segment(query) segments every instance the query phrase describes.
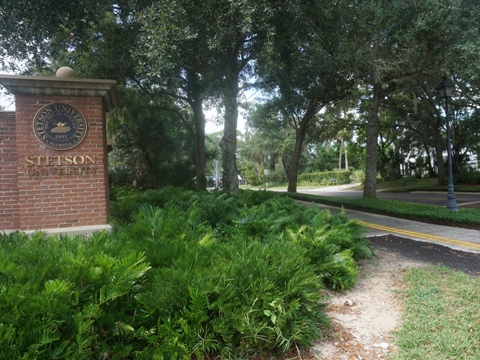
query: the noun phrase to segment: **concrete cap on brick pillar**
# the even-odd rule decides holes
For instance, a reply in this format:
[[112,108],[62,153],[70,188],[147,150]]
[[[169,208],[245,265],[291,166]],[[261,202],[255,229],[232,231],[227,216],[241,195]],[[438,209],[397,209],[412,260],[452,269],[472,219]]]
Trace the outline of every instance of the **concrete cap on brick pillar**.
[[88,79],[77,78],[74,71],[70,68],[64,67],[57,70],[57,77],[31,76],[10,75],[0,74],[0,85],[4,86],[9,92],[15,95],[37,95],[60,96],[67,96],[102,97],[106,112],[108,112],[119,106],[119,99],[116,81],[112,80]]

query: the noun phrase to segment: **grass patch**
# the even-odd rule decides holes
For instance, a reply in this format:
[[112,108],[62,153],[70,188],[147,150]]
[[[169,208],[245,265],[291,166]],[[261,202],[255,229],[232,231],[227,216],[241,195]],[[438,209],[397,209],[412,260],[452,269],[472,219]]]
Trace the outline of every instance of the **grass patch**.
[[389,358],[394,360],[407,359],[437,360],[442,359],[480,359],[480,335],[478,331],[480,324],[479,304],[480,300],[480,278],[473,278],[461,272],[455,272],[444,267],[428,267],[410,270],[404,278],[407,287],[404,293],[404,306],[403,323],[399,331],[395,333],[396,342],[399,347]]

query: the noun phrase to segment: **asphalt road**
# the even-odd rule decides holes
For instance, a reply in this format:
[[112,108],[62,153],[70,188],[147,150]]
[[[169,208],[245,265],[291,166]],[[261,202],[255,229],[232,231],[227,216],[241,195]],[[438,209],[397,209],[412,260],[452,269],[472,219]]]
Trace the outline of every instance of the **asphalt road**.
[[[439,192],[423,192],[401,193],[391,193],[384,191],[377,191],[377,198],[382,199],[402,201],[416,203],[420,203],[433,205],[446,206],[447,200],[447,193]],[[350,198],[358,198],[362,197],[362,190],[352,190],[350,185],[339,185],[307,190],[298,189],[298,192],[324,196],[328,196]],[[480,192],[478,193],[455,193],[456,200],[459,207],[480,209]]]
[[[395,252],[405,257],[423,261],[433,264],[442,264],[455,270],[459,270],[475,276],[480,276],[480,231],[429,224],[408,220],[367,213],[346,209],[347,216],[356,219],[368,228],[367,235],[375,248]],[[377,192],[377,198],[446,206],[446,193],[425,192],[409,193],[399,193]],[[351,189],[352,185],[342,185],[310,190],[299,190],[299,192],[325,196],[348,197],[353,198],[362,196],[362,191]],[[480,209],[480,193],[457,193],[456,197],[458,206]],[[322,205],[316,205],[327,208],[334,213],[339,209]]]
[[412,259],[435,265],[440,264],[457,271],[461,271],[476,277],[480,276],[480,253],[467,252],[453,249],[437,244],[427,243],[390,235],[386,235],[369,238],[370,242],[374,245],[375,249],[380,249],[391,252],[394,252],[405,258]]

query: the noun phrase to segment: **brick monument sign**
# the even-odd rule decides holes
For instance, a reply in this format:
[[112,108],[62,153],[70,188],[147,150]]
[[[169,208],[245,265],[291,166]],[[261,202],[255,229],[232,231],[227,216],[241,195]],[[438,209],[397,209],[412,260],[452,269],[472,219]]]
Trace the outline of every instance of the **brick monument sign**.
[[106,80],[78,79],[70,68],[60,68],[56,77],[41,77],[0,75],[0,84],[15,96],[15,111],[0,111],[0,233],[18,230],[29,232],[40,230],[50,233],[67,232],[87,233],[97,230],[108,229],[108,181],[106,127],[106,113],[118,105],[118,95],[115,81]]

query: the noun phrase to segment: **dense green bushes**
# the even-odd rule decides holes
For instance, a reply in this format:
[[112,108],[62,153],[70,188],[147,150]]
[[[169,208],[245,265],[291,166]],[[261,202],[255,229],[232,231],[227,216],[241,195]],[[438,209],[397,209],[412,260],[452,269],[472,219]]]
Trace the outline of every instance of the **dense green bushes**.
[[266,169],[262,167],[256,165],[252,162],[247,162],[244,166],[242,172],[244,175],[250,186],[265,186],[268,182],[268,186],[280,186],[284,185],[287,181],[283,166],[277,166],[274,170],[268,169],[268,175],[264,173]]
[[455,175],[453,180],[454,180],[455,185],[461,184],[472,185],[480,185],[480,171],[469,171],[471,172],[466,172],[461,174]]
[[41,234],[36,234],[30,238],[20,232],[0,237],[0,321],[0,359],[83,359],[100,358],[100,354],[128,354],[128,348],[121,345],[125,338],[145,337],[142,327],[133,328],[135,313],[139,309],[134,300],[135,295],[141,291],[143,278],[149,267],[143,253],[132,251],[111,253],[104,246],[105,237],[100,234],[86,242],[83,238],[73,237],[69,238],[45,237]]
[[347,184],[351,182],[352,172],[350,171],[330,171],[326,172],[308,173],[298,175],[298,185],[302,186],[315,185],[327,185],[332,184],[332,179],[335,179],[337,184]]
[[20,233],[0,236],[0,359],[42,359],[62,358],[79,359],[176,359],[205,358],[206,354],[228,359],[264,352],[285,352],[294,344],[309,346],[328,322],[323,310],[325,301],[321,290],[324,284],[337,289],[344,289],[354,285],[358,271],[356,260],[372,255],[369,246],[363,236],[363,229],[343,216],[305,209],[290,199],[266,192],[248,192],[239,196],[184,192],[177,189],[141,193],[125,191],[116,193],[111,213],[115,214],[116,231],[111,234],[99,233],[86,240],[79,237],[57,237],[35,234],[30,238]]

